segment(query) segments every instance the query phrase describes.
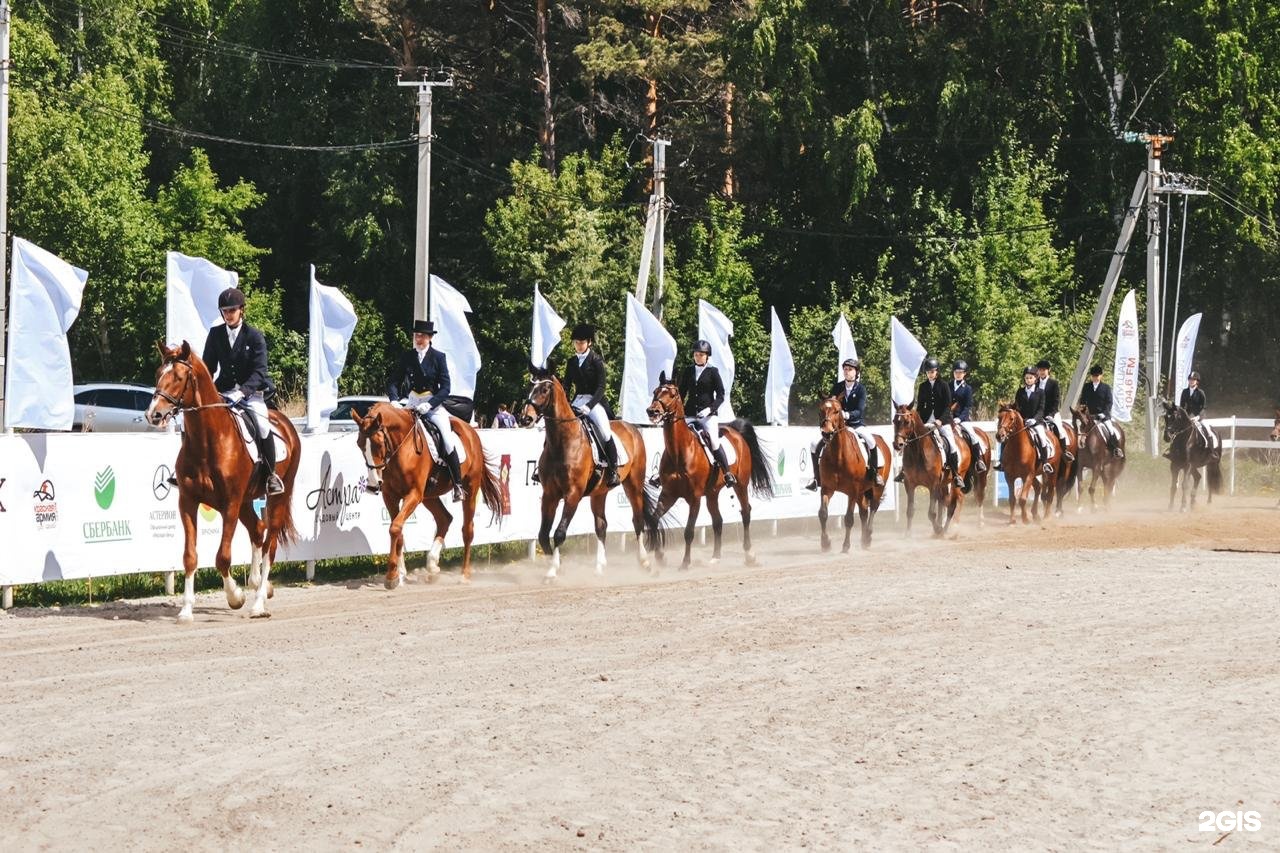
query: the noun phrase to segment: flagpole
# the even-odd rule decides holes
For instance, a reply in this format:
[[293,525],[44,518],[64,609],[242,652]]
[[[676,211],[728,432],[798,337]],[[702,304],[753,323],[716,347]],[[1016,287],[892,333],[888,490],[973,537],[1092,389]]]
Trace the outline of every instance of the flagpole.
[[7,171],[8,161],[9,84],[10,64],[10,27],[11,11],[7,0],[0,0],[0,430],[7,431],[4,427],[5,419],[7,363],[7,257],[8,246],[7,197],[8,185]]

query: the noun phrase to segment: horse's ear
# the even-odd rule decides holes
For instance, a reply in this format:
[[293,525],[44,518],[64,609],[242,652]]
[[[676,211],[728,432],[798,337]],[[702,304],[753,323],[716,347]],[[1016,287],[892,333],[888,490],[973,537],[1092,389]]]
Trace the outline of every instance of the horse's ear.
[[156,347],[163,359],[168,356],[168,350],[163,339],[157,339],[155,343]]
[[365,419],[355,407],[351,407],[350,411],[352,419],[357,425],[358,427],[363,428]]
[[375,430],[375,431],[381,428],[383,424],[382,418],[382,414],[380,413],[371,416],[372,423],[370,425],[371,429]]
[[915,409],[915,401],[913,400],[907,404],[906,408],[909,412]]
[[661,370],[658,377],[658,385],[661,386],[668,384],[668,378],[665,370]]
[[191,355],[191,347],[189,342],[184,339],[179,354],[179,358],[184,361],[189,359]]

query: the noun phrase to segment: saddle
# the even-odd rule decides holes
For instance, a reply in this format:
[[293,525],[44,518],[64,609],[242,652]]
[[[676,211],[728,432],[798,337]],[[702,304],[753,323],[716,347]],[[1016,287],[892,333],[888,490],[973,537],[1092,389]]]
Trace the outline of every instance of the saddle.
[[[428,419],[425,415],[417,413],[417,422],[424,432],[427,439],[427,447],[433,461],[437,466],[446,464],[446,453],[444,447],[443,437],[435,423]],[[460,465],[466,461],[466,453],[464,443],[458,440],[455,445]]]
[[[714,454],[711,449],[709,434],[699,427],[696,420],[692,419],[685,420],[697,436],[709,464],[713,467],[717,464]],[[730,466],[734,465],[737,460],[736,451],[732,442],[724,441],[725,427],[721,425],[720,430],[721,441],[720,446],[724,453],[726,462]]]
[[[247,451],[252,461],[255,465],[261,460],[257,440],[256,416],[251,410],[244,406],[232,406],[230,410],[236,417],[234,419],[239,428]],[[276,427],[271,425],[271,438],[275,446],[277,464],[285,460],[288,455],[287,446],[283,437]]]
[[[604,449],[604,437],[599,434],[593,421],[588,415],[578,414],[578,420],[584,432],[584,437],[591,449],[594,467],[598,469],[605,469],[607,465]],[[620,467],[630,461],[622,442],[614,439],[614,445],[617,455],[617,465]]]

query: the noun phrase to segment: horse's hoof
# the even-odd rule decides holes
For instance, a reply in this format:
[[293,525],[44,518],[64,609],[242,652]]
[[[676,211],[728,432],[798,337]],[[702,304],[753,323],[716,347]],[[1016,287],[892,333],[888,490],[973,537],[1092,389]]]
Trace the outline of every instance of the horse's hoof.
[[685,572],[690,571],[690,564],[684,563],[679,566],[678,571]]
[[712,556],[708,561],[708,566],[718,566],[720,563],[720,558],[716,556]]
[[459,585],[470,585],[471,581],[470,575],[466,574],[460,576],[459,581]]
[[179,613],[176,620],[178,624],[192,624],[194,620],[192,613],[183,611]]
[[551,585],[556,584],[557,580],[556,576],[552,575],[547,575],[542,578],[543,585]]
[[639,565],[642,571],[650,570],[652,565],[651,561],[647,557],[646,559],[641,560]]
[[605,573],[603,566],[597,565],[595,568],[595,575],[598,577],[603,577]]
[[390,575],[384,578],[384,587],[388,590],[394,590],[399,586],[402,579],[399,575],[393,576]]
[[830,551],[832,546],[831,541],[826,541],[821,543],[821,551],[825,553]]
[[432,584],[436,583],[439,577],[439,571],[434,571],[432,572],[428,572],[427,579],[427,584]]
[[234,610],[238,610],[242,608],[246,602],[246,598],[242,592],[237,599],[228,598],[228,606]]
[[746,565],[753,567],[759,565],[759,561],[754,552],[749,552],[746,554],[745,561]]
[[263,610],[250,613],[250,618],[252,619],[269,618],[272,614],[264,609]]

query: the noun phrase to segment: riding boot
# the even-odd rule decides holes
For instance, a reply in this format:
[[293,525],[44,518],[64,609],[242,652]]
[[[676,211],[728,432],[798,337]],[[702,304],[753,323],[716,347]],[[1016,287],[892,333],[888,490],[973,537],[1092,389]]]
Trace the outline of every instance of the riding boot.
[[873,480],[876,486],[885,486],[884,479],[879,470],[878,457],[878,448],[872,447],[867,452],[867,478]]
[[1053,466],[1048,460],[1048,447],[1037,446],[1037,456],[1038,460],[1041,464],[1041,469],[1044,474],[1052,474],[1056,471]]
[[282,481],[275,469],[276,460],[274,440],[269,430],[265,437],[260,435],[260,426],[255,415],[252,419],[254,426],[255,438],[259,450],[260,460],[266,474],[266,481],[265,488],[267,496],[282,494],[285,489]]
[[820,456],[820,452],[811,452],[811,457],[813,465],[813,476],[811,480],[805,487],[808,491],[817,491],[820,487],[820,470],[819,466]]
[[972,457],[974,461],[975,469],[976,473],[985,473],[989,468],[983,460],[983,456],[984,448],[977,442],[971,444],[971,449]]
[[617,469],[618,463],[618,456],[615,440],[611,438],[610,440],[604,443],[604,452],[606,459],[607,469],[605,475],[605,483],[609,488],[619,485],[620,481]]
[[457,503],[462,501],[464,493],[463,484],[460,467],[460,462],[456,449],[447,454],[446,459],[449,471],[453,481],[452,498],[453,502]]
[[954,451],[948,453],[948,459],[947,464],[953,476],[953,483],[954,487],[964,489],[964,481],[959,472],[958,454]]
[[736,485],[738,481],[730,471],[726,458],[723,445],[714,451],[716,462],[722,471],[726,487]]
[[1063,453],[1063,458],[1065,462],[1074,462],[1077,456],[1068,449],[1067,443],[1063,437],[1059,435],[1060,442]]

